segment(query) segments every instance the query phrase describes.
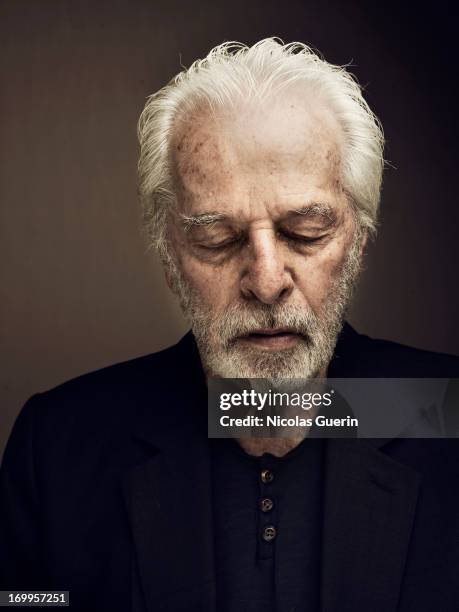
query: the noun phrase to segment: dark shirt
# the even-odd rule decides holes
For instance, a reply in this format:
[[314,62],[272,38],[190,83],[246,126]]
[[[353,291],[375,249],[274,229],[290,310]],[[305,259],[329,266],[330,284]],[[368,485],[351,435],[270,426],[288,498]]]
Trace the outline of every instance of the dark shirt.
[[323,459],[324,440],[306,440],[281,459],[267,453],[260,457],[253,457],[244,452],[235,440],[212,440],[212,459],[215,547],[217,587],[217,609],[221,612],[294,612],[319,610]]

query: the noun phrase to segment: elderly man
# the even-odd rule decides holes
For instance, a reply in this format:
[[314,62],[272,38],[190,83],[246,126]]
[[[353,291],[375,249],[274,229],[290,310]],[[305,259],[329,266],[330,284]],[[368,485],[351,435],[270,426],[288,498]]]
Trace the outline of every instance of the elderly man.
[[244,612],[345,611],[403,612],[459,609],[459,454],[456,440],[249,438],[208,441],[206,380],[210,377],[235,378],[455,377],[459,371],[458,360],[359,335],[343,321],[367,240],[375,231],[383,165],[381,128],[352,76],[342,68],[330,65],[305,46],[266,39],[251,47],[233,44],[220,45],[150,98],[140,119],[140,190],[148,236],[160,254],[169,286],[177,296],[192,329],[175,347],[90,374],[30,399],[17,420],[6,451],[1,476],[1,588],[70,591],[70,606],[77,610]]

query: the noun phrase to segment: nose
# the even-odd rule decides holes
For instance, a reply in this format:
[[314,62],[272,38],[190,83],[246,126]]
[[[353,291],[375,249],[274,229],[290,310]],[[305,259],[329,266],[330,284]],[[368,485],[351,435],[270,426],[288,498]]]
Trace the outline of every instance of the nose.
[[247,258],[241,279],[241,293],[247,299],[255,299],[266,304],[273,304],[286,298],[293,291],[293,280],[291,274],[285,267],[284,257],[282,246],[276,238],[275,232],[271,229],[258,229],[251,234],[247,252]]

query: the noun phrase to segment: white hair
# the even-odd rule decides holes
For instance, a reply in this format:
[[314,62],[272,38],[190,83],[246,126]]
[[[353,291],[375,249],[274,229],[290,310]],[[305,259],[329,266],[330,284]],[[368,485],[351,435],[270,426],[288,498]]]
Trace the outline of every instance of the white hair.
[[330,64],[305,44],[297,43],[285,44],[277,38],[267,38],[250,47],[237,42],[227,42],[212,49],[204,59],[195,61],[190,68],[181,72],[156,93],[149,97],[139,120],[138,133],[140,146],[139,173],[139,192],[143,208],[144,226],[150,241],[158,250],[163,260],[169,260],[166,231],[167,213],[170,206],[176,203],[169,150],[173,132],[179,116],[188,115],[205,104],[211,111],[220,108],[236,108],[241,101],[261,101],[294,85],[304,84],[330,108],[341,126],[344,139],[342,155],[342,184],[361,227],[373,234],[376,227],[384,162],[383,157],[384,138],[381,125],[363,97],[361,88],[354,76],[343,67]]

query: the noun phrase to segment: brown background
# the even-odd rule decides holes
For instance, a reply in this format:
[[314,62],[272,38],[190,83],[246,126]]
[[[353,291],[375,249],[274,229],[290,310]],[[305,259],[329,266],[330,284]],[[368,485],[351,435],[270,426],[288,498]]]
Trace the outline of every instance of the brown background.
[[383,122],[388,140],[387,156],[394,167],[386,172],[380,235],[368,254],[367,270],[349,320],[362,332],[434,350],[459,353],[457,271],[457,146],[454,35],[448,4],[435,3],[435,12],[422,12],[418,4],[339,2],[286,2],[238,0],[230,3],[135,0],[124,1],[12,0],[0,3],[1,132],[0,156],[1,247],[1,374],[0,453],[16,414],[27,397],[86,371],[160,349],[177,340],[186,328],[177,308],[167,292],[158,263],[146,250],[139,235],[139,212],[136,197],[136,122],[147,95],[162,86],[174,73],[224,40],[234,39],[250,43],[270,35],[310,43],[334,63],[353,62],[353,71],[367,87],[369,101]]

